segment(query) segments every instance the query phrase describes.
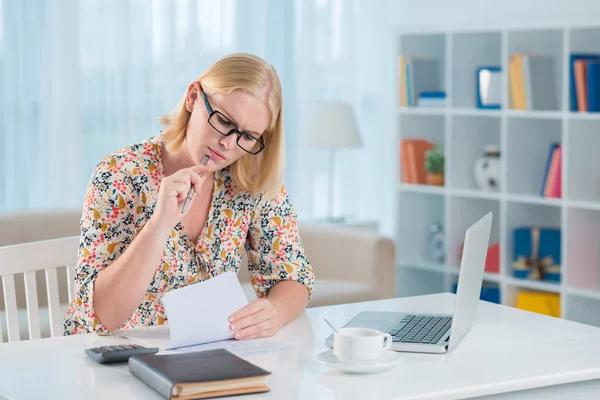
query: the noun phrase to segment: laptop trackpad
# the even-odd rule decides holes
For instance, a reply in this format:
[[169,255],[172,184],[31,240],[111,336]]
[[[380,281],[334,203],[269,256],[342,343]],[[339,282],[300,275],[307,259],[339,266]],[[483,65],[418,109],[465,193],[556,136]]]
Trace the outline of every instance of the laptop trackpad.
[[384,332],[390,329],[393,325],[399,318],[401,315],[397,313],[373,312],[362,312],[350,321],[347,325],[349,327],[358,327],[369,328],[379,330]]

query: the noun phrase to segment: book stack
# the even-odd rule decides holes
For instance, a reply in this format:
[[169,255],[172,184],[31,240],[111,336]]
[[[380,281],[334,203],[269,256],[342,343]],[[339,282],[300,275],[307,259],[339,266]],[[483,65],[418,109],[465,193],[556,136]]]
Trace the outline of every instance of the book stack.
[[554,60],[552,56],[534,53],[512,53],[509,64],[509,87],[511,108],[518,110],[558,110],[558,105],[555,84],[555,72]]
[[400,148],[401,156],[401,174],[403,183],[416,184],[426,184],[425,153],[429,150],[434,148],[435,144],[425,139],[401,139],[401,144]]
[[590,53],[571,53],[569,62],[570,68],[569,74],[570,98],[570,111],[585,112],[600,112],[600,54]]
[[559,198],[561,197],[561,191],[562,151],[562,147],[560,143],[554,141],[550,146],[548,155],[540,194],[542,197]]
[[403,107],[412,107],[416,106],[425,107],[444,107],[446,100],[445,92],[441,89],[440,73],[437,60],[429,57],[420,57],[401,55],[399,61],[399,75],[400,105]]

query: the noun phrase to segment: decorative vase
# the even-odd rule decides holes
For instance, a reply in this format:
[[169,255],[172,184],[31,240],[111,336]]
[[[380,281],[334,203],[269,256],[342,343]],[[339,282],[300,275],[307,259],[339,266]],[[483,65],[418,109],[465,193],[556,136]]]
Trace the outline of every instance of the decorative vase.
[[430,226],[428,241],[427,245],[428,247],[428,256],[432,262],[441,263],[445,263],[445,235],[441,224],[435,223]]
[[499,191],[500,187],[500,177],[501,169],[500,150],[498,146],[494,145],[487,145],[484,149],[484,154],[475,161],[474,166],[474,179],[477,185],[481,190],[488,191]]
[[431,185],[442,186],[444,185],[444,174],[442,173],[427,173],[426,177],[427,181],[427,183]]

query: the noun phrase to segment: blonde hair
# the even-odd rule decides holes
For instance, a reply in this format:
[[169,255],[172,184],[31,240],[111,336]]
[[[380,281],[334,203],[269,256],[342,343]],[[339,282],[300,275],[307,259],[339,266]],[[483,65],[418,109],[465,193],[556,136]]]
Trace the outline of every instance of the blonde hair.
[[[258,155],[245,154],[229,166],[230,172],[235,185],[244,190],[253,194],[261,193],[269,197],[274,196],[280,190],[283,179],[285,159],[283,131],[283,111],[281,83],[273,66],[256,56],[244,53],[236,53],[225,56],[212,64],[195,80],[200,84],[207,95],[218,94],[226,95],[237,89],[244,90],[258,97],[266,94],[271,114],[271,120],[266,130],[262,135],[265,147]],[[177,150],[184,143],[189,119],[191,114],[186,107],[187,90],[170,114],[163,115],[158,121],[165,126],[161,135],[169,150]]]

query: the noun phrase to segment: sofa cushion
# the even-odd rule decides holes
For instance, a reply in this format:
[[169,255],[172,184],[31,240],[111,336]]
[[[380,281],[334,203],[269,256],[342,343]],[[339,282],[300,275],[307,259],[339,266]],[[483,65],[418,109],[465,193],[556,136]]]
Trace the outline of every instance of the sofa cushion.
[[[337,280],[317,279],[314,284],[313,297],[307,307],[316,307],[328,305],[368,301],[373,299],[373,295],[368,284],[358,282]],[[251,283],[242,283],[242,287],[249,301],[254,301],[257,297]]]

